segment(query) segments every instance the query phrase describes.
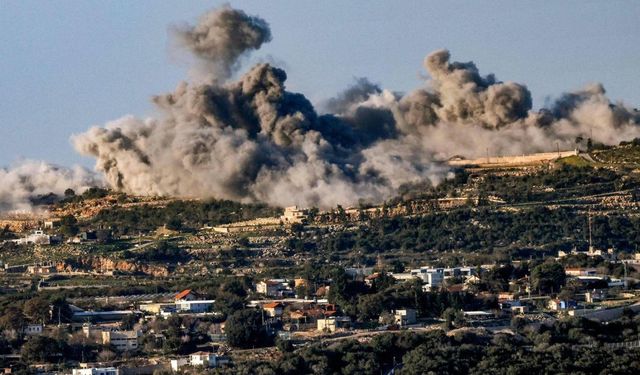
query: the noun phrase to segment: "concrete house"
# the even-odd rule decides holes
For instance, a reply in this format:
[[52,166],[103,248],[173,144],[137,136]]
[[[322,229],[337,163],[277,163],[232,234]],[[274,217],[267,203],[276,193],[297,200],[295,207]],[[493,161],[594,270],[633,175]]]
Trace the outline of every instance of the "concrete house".
[[280,219],[283,223],[288,224],[299,223],[301,224],[307,222],[307,210],[301,209],[296,206],[289,206],[291,207],[286,207],[284,212]]
[[121,373],[117,368],[113,367],[108,367],[98,368],[92,367],[94,368],[90,368],[72,369],[72,375],[120,375]]
[[180,358],[171,360],[171,367],[172,371],[177,372],[179,371],[181,367],[188,366],[211,368],[217,367],[221,365],[229,363],[228,357],[219,356],[214,353],[204,352],[202,351],[200,352],[193,353],[187,357]]
[[142,335],[142,332],[138,330],[139,331],[108,331],[102,332],[102,341],[103,345],[109,345],[113,347],[119,351],[130,351],[138,349],[139,345],[139,339]]
[[41,335],[43,331],[43,325],[41,324],[29,324],[24,327],[23,332],[25,335],[30,336],[34,336]]
[[282,303],[278,302],[270,302],[272,303],[267,303],[262,306],[263,309],[269,317],[281,317],[283,314],[284,309],[284,305]]
[[577,305],[576,301],[570,300],[565,300],[553,299],[548,302],[548,303],[547,307],[551,310],[556,311],[564,310],[573,309],[577,307]]
[[321,318],[317,320],[317,330],[323,332],[328,332],[333,333],[340,329],[346,329],[350,328],[351,324],[351,318],[347,316],[329,316],[331,317]]
[[216,300],[180,300],[175,302],[176,310],[177,312],[200,313],[210,312]]
[[289,280],[283,279],[269,279],[267,280],[259,281],[256,285],[256,292],[270,297],[281,297],[285,295],[293,293],[289,285]]
[[212,308],[215,300],[202,300],[189,289],[179,292],[175,297],[175,309],[177,312],[200,313],[209,312]]
[[397,309],[393,311],[394,319],[395,319],[395,323],[402,327],[407,325],[416,324],[417,318],[416,309],[406,308],[404,309]]

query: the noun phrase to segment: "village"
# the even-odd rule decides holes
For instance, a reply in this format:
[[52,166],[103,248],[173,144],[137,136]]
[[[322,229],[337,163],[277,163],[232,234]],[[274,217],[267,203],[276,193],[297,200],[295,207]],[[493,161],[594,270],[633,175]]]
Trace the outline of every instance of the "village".
[[[515,334],[514,327],[548,325],[567,317],[583,318],[604,324],[640,311],[640,253],[630,254],[596,249],[590,242],[587,250],[558,251],[555,256],[528,269],[530,262],[524,259],[502,263],[442,266],[441,262],[415,264],[411,266],[379,260],[375,265],[323,265],[327,272],[311,272],[303,266],[312,259],[306,256],[293,263],[280,263],[268,258],[289,259],[286,238],[296,238],[300,232],[315,231],[309,209],[288,206],[280,216],[205,227],[181,240],[180,245],[198,243],[190,251],[192,259],[212,252],[203,250],[203,245],[225,246],[241,241],[257,254],[241,253],[251,262],[235,266],[225,263],[228,271],[206,271],[223,280],[215,292],[189,280],[190,288],[179,288],[190,272],[203,275],[202,265],[177,264],[172,266],[119,261],[76,263],[52,259],[30,264],[4,263],[0,276],[6,291],[28,290],[36,280],[38,294],[69,293],[51,305],[38,296],[27,302],[23,312],[13,311],[5,316],[4,327],[25,341],[22,352],[2,354],[6,373],[10,373],[11,365],[30,355],[23,349],[40,337],[69,337],[65,341],[82,344],[81,354],[95,359],[68,362],[62,371],[54,359],[64,354],[52,352],[42,357],[45,363],[30,365],[42,373],[99,374],[152,374],[229,366],[248,357],[267,358],[275,355],[267,342],[299,348],[310,344],[354,339],[366,343],[379,334],[478,329]],[[5,241],[17,247],[46,251],[62,246],[82,246],[113,242],[112,232],[104,230],[78,232],[72,236],[61,234],[62,219],[43,221],[40,228],[22,237]],[[179,234],[173,231],[156,237],[131,238],[132,251],[143,251]],[[290,264],[301,273],[283,277],[262,277],[266,272],[256,272],[255,264],[261,264],[263,269]],[[145,284],[154,285],[157,292],[116,294],[128,285],[135,288]],[[443,301],[434,311],[433,297]],[[331,219],[325,226],[334,228],[337,219]],[[253,318],[257,325],[242,326]],[[33,300],[36,306],[28,310],[27,305]],[[623,274],[611,272],[622,266]],[[165,282],[171,287],[158,290]],[[351,216],[348,209],[341,214],[332,214]],[[589,215],[589,233],[593,225]]]

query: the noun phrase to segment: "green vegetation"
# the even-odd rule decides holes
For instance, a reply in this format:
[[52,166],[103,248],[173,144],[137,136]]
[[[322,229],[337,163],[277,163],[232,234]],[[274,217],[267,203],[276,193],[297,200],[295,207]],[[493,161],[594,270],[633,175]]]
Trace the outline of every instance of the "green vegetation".
[[188,231],[200,228],[205,225],[215,225],[263,217],[276,216],[280,214],[281,210],[277,208],[273,208],[263,204],[245,204],[224,200],[211,200],[207,201],[177,201],[171,202],[165,207],[157,207],[146,205],[127,208],[116,207],[103,210],[91,220],[90,225],[94,227],[112,228],[116,235],[138,234],[140,232],[148,232],[153,231],[162,226],[166,225],[168,229]]
[[577,168],[588,167],[593,166],[593,164],[581,157],[576,155],[573,156],[565,157],[558,160],[556,162],[562,165],[567,165],[573,167],[579,167]]
[[551,263],[547,262],[537,266],[531,272],[532,285],[535,290],[546,293],[551,293],[558,292],[565,283],[566,281],[566,276],[564,268],[561,264],[555,262]]
[[[431,251],[441,252],[455,250],[467,252],[481,252],[490,254],[501,248],[507,249],[510,253],[528,258],[536,252],[551,254],[558,250],[569,250],[575,246],[585,250],[588,244],[588,218],[585,213],[569,207],[553,209],[542,207],[533,207],[514,211],[505,211],[488,208],[465,208],[444,212],[435,212],[416,217],[400,217],[371,220],[370,224],[355,230],[348,230],[340,232],[317,243],[310,241],[304,245],[296,245],[297,248],[306,247],[315,247],[319,250],[331,253],[350,251],[357,251],[365,254],[378,253],[392,253],[400,251],[426,252]],[[605,216],[597,216],[593,218],[593,236],[594,246],[604,249],[611,248],[624,251],[635,251],[636,245],[640,243],[640,218],[621,214],[610,214]]]
[[471,292],[459,292],[453,293],[443,290],[428,292],[423,291],[421,283],[417,280],[399,284],[392,283],[383,275],[376,286],[368,287],[362,282],[350,280],[346,277],[344,271],[337,269],[332,273],[332,283],[329,293],[329,301],[338,305],[342,309],[343,313],[357,318],[361,322],[377,319],[382,313],[399,308],[412,308],[417,310],[419,316],[439,318],[448,308],[471,310],[497,308],[497,301],[492,298],[482,298],[474,296]]
[[162,241],[152,246],[147,247],[141,252],[137,252],[126,250],[123,253],[123,258],[146,263],[170,263],[185,262],[189,260],[190,256],[188,252],[180,248],[173,243],[166,241]]
[[397,334],[388,333],[376,336],[368,343],[360,343],[354,340],[345,340],[337,343],[315,344],[293,351],[284,351],[281,357],[273,361],[255,361],[236,364],[232,368],[215,370],[217,374],[257,373],[264,374],[368,374],[385,373],[395,367],[397,374],[546,374],[554,373],[573,374],[635,374],[640,364],[640,351],[632,349],[612,349],[602,345],[603,340],[625,341],[636,337],[640,321],[638,317],[626,317],[613,323],[613,328],[584,320],[574,319],[559,321],[551,326],[544,325],[537,329],[528,329],[515,336],[477,331],[458,331],[446,336],[442,330],[425,333],[405,332]]
[[594,159],[599,162],[612,166],[631,168],[638,168],[640,165],[640,139],[637,138],[629,142],[621,142],[619,147],[615,147],[602,150],[597,150],[592,152]]
[[640,187],[640,181],[637,176],[631,176],[627,173],[609,169],[586,167],[577,167],[564,164],[563,166],[549,172],[541,171],[531,174],[526,174],[521,176],[488,174],[479,179],[476,190],[480,196],[494,196],[502,199],[508,203],[549,202],[564,199],[574,199],[587,196],[637,188]]
[[76,195],[76,192],[71,189],[65,190],[64,195],[64,199],[59,202],[61,203],[75,203],[82,202],[86,200],[96,199],[103,198],[109,195],[110,191],[107,189],[96,187],[91,187],[85,191],[80,195]]
[[241,348],[249,348],[263,346],[270,343],[265,327],[262,323],[263,319],[261,315],[261,311],[253,309],[244,309],[235,312],[227,319],[225,327],[225,332],[227,336],[227,341],[231,346]]

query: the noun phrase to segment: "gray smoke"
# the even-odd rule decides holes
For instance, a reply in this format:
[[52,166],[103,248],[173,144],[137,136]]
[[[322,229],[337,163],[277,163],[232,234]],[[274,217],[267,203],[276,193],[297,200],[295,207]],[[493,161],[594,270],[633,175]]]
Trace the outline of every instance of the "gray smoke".
[[367,78],[361,77],[355,79],[355,83],[344,91],[335,97],[330,99],[323,105],[325,113],[342,114],[346,114],[351,108],[353,106],[363,102],[369,99],[369,97],[375,94],[379,94],[383,91],[379,86],[371,82]]
[[11,168],[0,168],[0,212],[32,212],[34,208],[33,201],[36,197],[51,194],[63,196],[65,190],[71,188],[78,194],[89,188],[95,186],[102,186],[102,180],[92,172],[77,166],[71,169],[57,166],[44,162],[26,160]]
[[244,11],[232,9],[228,4],[218,9],[204,14],[195,26],[188,25],[174,28],[174,34],[179,45],[191,52],[203,63],[205,71],[215,79],[222,80],[229,78],[238,65],[239,58],[250,51],[259,49],[262,44],[271,40],[271,34],[268,24],[261,18],[249,16]]
[[157,116],[145,119],[127,116],[73,137],[74,144],[79,153],[97,158],[96,170],[104,173],[109,184],[115,189],[136,194],[226,198],[245,202],[260,201],[278,205],[315,205],[323,207],[354,203],[362,199],[379,201],[393,195],[402,184],[427,181],[437,184],[450,173],[443,161],[457,153],[469,157],[484,155],[488,147],[492,154],[510,155],[556,149],[556,141],[563,148],[574,148],[576,137],[593,135],[594,140],[610,144],[640,136],[640,113],[621,104],[611,105],[601,86],[594,86],[562,97],[548,109],[533,112],[530,93],[526,86],[511,82],[499,82],[493,75],[482,76],[473,63],[451,62],[449,52],[441,49],[426,57],[425,66],[431,78],[425,87],[404,95],[385,90],[363,79],[324,105],[332,113],[318,114],[305,96],[285,90],[286,72],[265,63],[256,65],[237,81],[224,81],[237,66],[239,58],[269,39],[270,32],[265,21],[227,7],[204,15],[197,26],[183,28],[178,35],[196,56],[208,62],[210,71],[217,79],[179,84],[174,92],[152,98],[158,109]]

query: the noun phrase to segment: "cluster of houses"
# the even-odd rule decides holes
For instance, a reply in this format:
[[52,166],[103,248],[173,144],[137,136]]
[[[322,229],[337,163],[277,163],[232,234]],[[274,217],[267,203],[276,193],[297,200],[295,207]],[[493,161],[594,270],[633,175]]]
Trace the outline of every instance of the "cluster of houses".
[[[47,233],[46,230],[54,230],[60,227],[61,221],[60,219],[52,219],[43,222],[41,228],[33,231],[23,237],[10,240],[9,241],[19,245],[49,245],[61,243],[63,239],[61,235]],[[67,238],[66,242],[76,244],[88,242],[106,242],[112,239],[112,231],[105,229],[100,229],[96,230],[92,230],[82,231],[75,235]]]
[[72,370],[72,375],[122,375],[166,373],[168,371],[176,373],[183,371],[187,367],[192,367],[197,369],[214,368],[230,363],[229,357],[210,352],[198,351],[198,352],[172,359],[168,362],[155,362],[144,365],[131,368],[101,367],[84,364],[79,368]]
[[21,245],[51,245],[49,244],[60,242],[61,238],[58,236],[53,236],[45,233],[41,230],[36,230],[30,234],[22,238],[11,240],[10,241],[16,244]]
[[[317,290],[323,290],[322,294],[310,299],[295,295],[300,287],[309,287],[309,282],[302,278],[287,279],[267,279],[258,281],[255,285],[255,293],[262,295],[264,299],[249,301],[246,306],[259,308],[262,313],[263,323],[273,332],[280,331],[282,335],[297,332],[324,334],[349,330],[357,326],[350,317],[342,313],[340,307],[330,303],[325,297],[332,281],[326,279]],[[601,274],[597,268],[566,267],[565,272],[568,278],[579,282],[581,292],[569,298],[552,298],[544,296],[525,297],[523,291],[531,292],[528,278],[512,281],[511,292],[504,292],[493,296],[497,297],[498,307],[490,311],[463,311],[466,322],[479,322],[505,318],[513,315],[528,314],[531,310],[571,315],[589,316],[596,309],[586,309],[589,305],[608,299],[608,288],[626,285],[620,281]],[[72,326],[81,327],[85,335],[120,352],[136,351],[140,347],[143,334],[138,329],[120,330],[119,323],[126,315],[166,317],[175,314],[200,316],[213,315],[215,300],[205,299],[188,289],[175,294],[167,301],[138,304],[138,310],[84,311],[72,306]],[[471,267],[434,267],[425,266],[398,273],[388,273],[397,283],[418,279],[426,292],[445,288],[452,292],[465,290],[462,286],[479,281],[479,273],[491,266]],[[186,366],[215,367],[227,362],[228,358],[212,353],[199,351],[188,356],[173,359],[165,365],[175,372],[181,371]],[[419,323],[416,309],[399,307],[380,314],[378,321],[381,327],[410,327]],[[382,275],[370,268],[346,268],[346,274],[372,287]],[[117,368],[88,367],[74,370],[73,374],[121,374]],[[42,334],[44,326],[35,324],[24,327],[24,334],[30,336]],[[216,333],[217,341],[212,338],[212,342],[224,342],[224,323],[220,323],[220,328]],[[637,308],[640,312],[640,303]]]
[[[432,267],[424,266],[416,269],[412,269],[408,272],[400,273],[391,273],[390,275],[395,279],[399,281],[405,281],[413,279],[418,279],[422,281],[423,286],[423,290],[428,291],[440,289],[445,279],[458,278],[464,282],[472,282],[477,279],[477,268],[471,267],[436,268]],[[488,268],[488,266],[483,267]]]

